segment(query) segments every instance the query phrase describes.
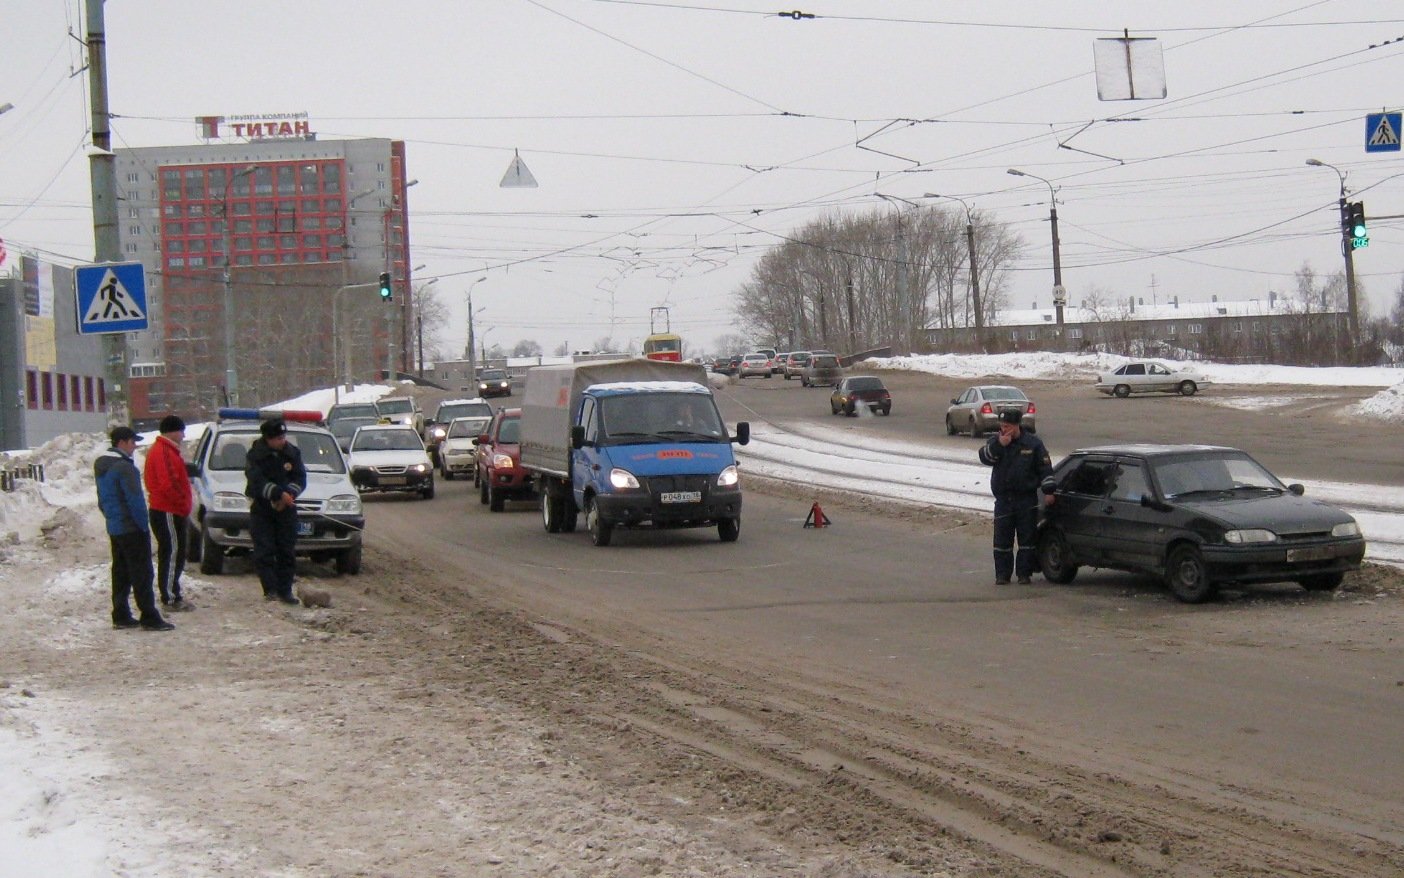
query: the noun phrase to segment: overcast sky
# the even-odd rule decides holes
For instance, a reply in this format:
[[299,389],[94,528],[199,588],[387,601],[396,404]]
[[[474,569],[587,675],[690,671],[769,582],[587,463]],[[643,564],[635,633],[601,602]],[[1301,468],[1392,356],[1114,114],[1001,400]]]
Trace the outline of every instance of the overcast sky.
[[[1293,272],[1307,261],[1322,275],[1340,271],[1336,172],[1304,164],[1312,157],[1340,168],[1373,217],[1404,213],[1402,153],[1365,153],[1365,114],[1398,107],[1403,59],[1404,5],[1350,0],[963,3],[868,0],[781,3],[746,0],[299,0],[109,0],[106,5],[110,98],[116,147],[198,143],[194,116],[306,111],[320,138],[387,137],[407,141],[412,260],[453,308],[447,348],[462,350],[470,283],[487,343],[588,346],[601,337],[641,340],[653,306],[669,305],[673,326],[698,354],[733,327],[733,294],[768,248],[825,213],[889,212],[906,206],[876,192],[927,204],[926,192],[957,196],[1016,230],[1029,245],[1013,279],[1010,307],[1048,306],[1052,283],[1047,184],[1006,174],[1014,166],[1057,186],[1064,281],[1073,303],[1091,288],[1147,300],[1247,299],[1293,288]],[[84,10],[79,0],[0,0],[0,102],[16,106],[0,116],[0,237],[11,252],[35,250],[64,265],[92,260],[85,76],[70,76],[80,65]],[[1123,31],[1161,41],[1168,95],[1164,100],[1098,101],[1092,44]],[[1404,270],[1401,220],[1374,219],[1370,247],[1356,254],[1358,279],[1375,314],[1384,313]],[[540,184],[539,189],[499,188],[516,149]],[[774,14],[781,5],[817,16],[799,20]]]

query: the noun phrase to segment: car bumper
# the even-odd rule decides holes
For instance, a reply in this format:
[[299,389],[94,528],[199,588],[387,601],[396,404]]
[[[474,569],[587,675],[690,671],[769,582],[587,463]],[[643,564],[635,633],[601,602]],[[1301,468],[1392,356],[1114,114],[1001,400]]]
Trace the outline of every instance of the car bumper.
[[606,521],[616,526],[631,527],[650,525],[656,527],[699,527],[713,525],[719,520],[739,518],[742,504],[741,490],[713,490],[705,492],[701,503],[663,503],[659,496],[641,491],[595,496],[595,502],[600,513]]
[[484,389],[480,388],[479,392],[479,396],[483,398],[511,397],[511,389],[510,388],[490,388]]
[[462,473],[471,472],[476,464],[476,457],[473,453],[456,455],[455,454],[443,455],[441,461],[442,465],[448,472],[455,473]]
[[1307,576],[1351,571],[1360,567],[1365,551],[1365,540],[1356,539],[1288,546],[1276,545],[1259,547],[1201,546],[1201,554],[1211,577],[1217,581],[1232,582],[1265,582],[1291,580]]
[[524,496],[531,495],[534,490],[534,482],[529,472],[515,467],[511,470],[498,469],[488,471],[487,480],[490,485],[497,490],[508,494]]
[[[365,522],[363,515],[330,515],[302,512],[298,517],[300,529],[295,551],[300,555],[329,550],[347,549],[360,545]],[[223,513],[207,512],[204,519],[205,532],[213,543],[222,547],[253,548],[253,542],[250,530],[250,515],[246,513]]]
[[403,473],[382,473],[372,470],[358,469],[351,472],[351,481],[358,490],[364,492],[387,491],[417,491],[426,486],[433,480],[432,469],[421,472],[407,471]]

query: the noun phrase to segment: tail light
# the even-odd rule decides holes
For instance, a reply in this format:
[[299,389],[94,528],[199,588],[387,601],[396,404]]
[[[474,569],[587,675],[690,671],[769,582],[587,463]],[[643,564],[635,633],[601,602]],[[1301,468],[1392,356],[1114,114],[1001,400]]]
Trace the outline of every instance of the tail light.
[[1036,414],[1036,408],[1035,404],[1030,400],[1027,407],[1027,414]]
[[991,403],[985,402],[981,408],[980,411],[981,414],[993,414],[993,409]]

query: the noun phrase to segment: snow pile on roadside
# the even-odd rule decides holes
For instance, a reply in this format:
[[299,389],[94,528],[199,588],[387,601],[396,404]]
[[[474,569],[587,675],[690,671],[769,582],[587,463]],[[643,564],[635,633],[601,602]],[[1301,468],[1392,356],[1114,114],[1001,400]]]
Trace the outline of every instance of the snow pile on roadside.
[[1351,407],[1351,411],[1362,416],[1397,422],[1404,422],[1404,382],[1400,382]]

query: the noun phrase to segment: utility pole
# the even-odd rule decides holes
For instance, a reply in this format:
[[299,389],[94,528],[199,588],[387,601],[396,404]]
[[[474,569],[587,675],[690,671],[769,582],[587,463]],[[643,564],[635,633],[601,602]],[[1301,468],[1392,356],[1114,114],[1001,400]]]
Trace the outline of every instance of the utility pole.
[[1310,158],[1304,163],[1309,166],[1330,168],[1338,174],[1339,184],[1339,222],[1342,250],[1345,266],[1345,278],[1347,291],[1348,329],[1351,345],[1355,344],[1358,338],[1357,295],[1353,257],[1354,248],[1349,203],[1347,199],[1346,174],[1337,167],[1314,158]]
[[982,350],[986,347],[983,318],[981,307],[975,235],[972,213],[967,212],[967,223],[966,230],[970,267],[970,278],[971,298],[975,324],[976,338]]
[[[115,156],[112,152],[106,74],[104,0],[87,0],[86,24],[93,153],[90,157],[90,174],[96,263],[117,262],[121,258],[116,199]],[[127,424],[130,419],[126,388],[126,346],[124,333],[108,333],[103,336],[105,387],[109,418],[112,423]]]

